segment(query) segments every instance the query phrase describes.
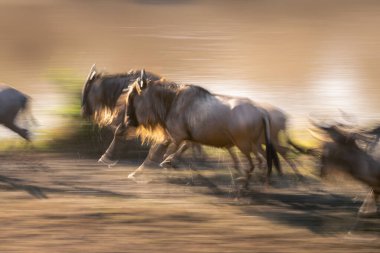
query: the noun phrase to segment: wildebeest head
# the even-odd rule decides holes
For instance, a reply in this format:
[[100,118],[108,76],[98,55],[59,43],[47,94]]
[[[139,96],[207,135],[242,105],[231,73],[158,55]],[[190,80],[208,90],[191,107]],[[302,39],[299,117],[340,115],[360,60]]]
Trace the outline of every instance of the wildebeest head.
[[371,159],[368,155],[361,146],[362,142],[366,143],[370,140],[364,135],[351,129],[349,130],[340,124],[338,123],[333,124],[319,123],[314,121],[312,124],[329,138],[324,139],[322,146],[320,173],[321,177],[325,177],[329,168],[338,168],[352,175],[359,166]]
[[[329,123],[318,122],[314,120],[310,119],[312,124],[319,130],[323,132],[328,136],[330,140],[336,143],[344,145],[348,145],[357,146],[359,141],[367,142],[371,141],[371,138],[367,136],[359,130],[355,130],[351,125],[346,125],[342,123],[338,123],[338,122],[327,124]],[[326,139],[323,140],[326,142]]]
[[167,114],[171,108],[172,103],[178,92],[183,86],[166,80],[162,78],[160,79],[152,79],[143,69],[139,76],[129,88],[126,102],[127,106],[126,111],[126,120],[129,124],[139,129],[138,135],[139,135],[144,139],[149,139],[153,141],[161,141],[165,134],[162,128],[165,128],[165,119]]
[[[136,71],[132,70],[127,73],[117,74],[112,74],[98,73],[94,65],[93,66],[84,85],[82,93],[82,117],[90,118],[100,125],[106,125],[111,124],[114,118],[119,115],[120,111],[124,111],[124,105],[125,105],[123,97],[127,92],[128,88],[140,75],[140,71]],[[154,80],[160,79],[161,77],[152,73],[147,73],[147,76]]]

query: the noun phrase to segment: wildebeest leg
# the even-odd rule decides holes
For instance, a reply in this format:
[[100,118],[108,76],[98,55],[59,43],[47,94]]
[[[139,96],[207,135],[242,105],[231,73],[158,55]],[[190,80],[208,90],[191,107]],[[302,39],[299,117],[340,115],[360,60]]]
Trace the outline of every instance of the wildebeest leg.
[[167,149],[171,142],[167,140],[162,143],[156,144],[154,144],[150,149],[147,157],[144,161],[136,170],[128,175],[128,179],[133,179],[136,174],[137,173],[142,171],[146,167],[152,167],[157,165],[158,166],[163,159],[163,157]]
[[363,203],[358,212],[360,216],[366,216],[374,214],[378,213],[377,212],[377,210],[376,201],[378,197],[378,193],[376,191],[376,194],[372,188],[371,190],[367,195]]
[[114,137],[110,145],[105,152],[98,161],[107,164],[111,164],[114,157],[117,149],[124,140],[123,139],[127,132],[130,128],[128,123],[126,124],[122,123],[120,124],[119,124],[114,133]]
[[207,156],[203,149],[201,145],[197,143],[192,143],[191,145],[194,158],[195,157],[200,158],[205,160],[206,158],[207,160]]
[[[192,157],[195,158],[202,158],[202,156],[206,156],[205,155],[200,144],[189,141],[184,141],[184,142],[182,145],[184,146],[179,148],[181,149],[177,151],[175,157],[176,159],[180,159],[180,158],[183,154],[185,152],[191,147],[192,151]],[[167,157],[166,155],[165,159]],[[170,154],[169,152],[168,154]]]
[[23,138],[28,141],[30,141],[29,131],[27,129],[21,128],[16,125],[12,122],[10,123],[4,123],[4,127],[5,126],[18,134]]
[[144,162],[144,163],[147,162],[149,166],[151,164],[149,163],[153,163],[155,165],[159,165],[163,160],[164,156],[167,151],[168,147],[171,143],[171,141],[169,140],[165,140],[164,142],[152,145],[152,146],[149,151],[148,155]]
[[179,159],[183,154],[186,151],[191,147],[193,151],[193,158],[194,156],[194,151],[195,147],[193,146],[197,146],[200,147],[200,145],[198,144],[193,143],[189,141],[184,141],[181,145],[179,149],[176,151],[175,152],[175,156],[174,154],[175,159]]
[[28,101],[24,109],[19,111],[18,115],[20,115],[20,119],[21,118],[25,121],[27,129],[30,126],[37,126],[39,125],[38,122],[34,116],[32,112],[30,102]]
[[177,151],[178,147],[179,146],[176,146],[173,142],[169,141],[169,144],[163,157],[163,161],[164,160],[170,155]]
[[265,167],[264,162],[263,156],[261,154],[265,153],[264,152],[261,146],[262,145],[258,145],[254,144],[252,146],[252,151],[255,157],[258,161],[259,162],[259,166],[262,170]]
[[[179,146],[174,144],[174,143],[171,142],[169,143],[173,145],[169,145],[163,157],[163,161],[164,160],[170,155],[176,153],[179,155],[183,155],[181,154],[186,151],[189,147],[189,145],[188,143],[184,141]],[[178,153],[178,147],[181,147],[181,153]]]
[[182,142],[179,144],[174,143],[173,149],[174,151],[170,154],[168,154],[164,161],[159,165],[164,168],[169,168],[173,167],[172,161],[180,154],[182,154],[185,150],[189,148],[189,142],[185,142],[187,141],[183,142]]
[[240,174],[242,174],[242,173],[239,168],[239,161],[235,153],[236,152],[233,152],[232,148],[227,148],[228,151],[233,161],[235,170]]
[[187,151],[191,146],[193,153],[193,158],[195,157],[195,153],[198,153],[198,156],[201,156],[203,152],[202,153],[202,148],[200,144],[189,141],[184,141],[180,144],[179,149],[176,150],[176,146],[174,145],[170,146],[167,150],[164,156],[164,161],[169,155],[173,154],[173,155],[170,162],[171,162],[170,166],[174,166],[173,163],[176,159],[180,159],[180,158],[186,150]]
[[301,174],[296,165],[293,161],[287,154],[289,153],[290,149],[287,147],[281,145],[277,145],[276,148],[276,149],[278,152],[288,164],[296,175],[301,179],[302,178],[303,178],[302,174]]
[[246,181],[244,187],[247,188],[248,188],[249,184],[249,181],[251,177],[254,170],[254,164],[251,157],[250,153],[249,152],[244,154],[246,157],[249,163],[250,168],[249,169],[247,173]]
[[[263,156],[266,160],[266,155],[267,155],[265,151],[263,149],[261,144],[259,145],[258,146],[258,150],[262,157]],[[282,175],[282,172],[281,163],[279,163],[279,167],[277,168],[275,167],[279,175]],[[268,168],[267,175],[267,180],[269,180],[270,175],[271,177],[272,170]],[[278,145],[275,145],[276,149],[277,152]]]
[[254,164],[251,157],[252,148],[252,144],[251,143],[244,140],[234,140],[234,143],[247,159],[249,164],[249,168],[246,175],[246,180],[244,186],[244,188],[248,188],[249,182],[249,181],[254,170]]

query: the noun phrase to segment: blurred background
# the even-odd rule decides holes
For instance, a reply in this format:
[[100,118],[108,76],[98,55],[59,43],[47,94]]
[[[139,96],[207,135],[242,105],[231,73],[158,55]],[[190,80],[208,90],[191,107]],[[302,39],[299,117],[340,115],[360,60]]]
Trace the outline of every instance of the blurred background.
[[[92,65],[96,63],[98,70],[115,73],[144,68],[174,81],[200,85],[216,93],[249,97],[255,101],[269,103],[283,109],[289,115],[290,135],[299,144],[319,144],[307,131],[309,115],[329,120],[341,117],[339,109],[347,112],[349,119],[366,128],[380,122],[380,0],[0,0],[0,83],[8,84],[32,97],[32,109],[39,125],[33,127],[34,140],[31,145],[4,127],[0,128],[0,252],[68,253],[73,252],[283,252],[380,252],[380,218],[359,218],[357,213],[369,189],[340,175],[329,177],[330,181],[320,180],[319,162],[312,156],[290,155],[301,171],[301,178],[283,161],[284,176],[273,173],[270,184],[266,178],[267,170],[256,167],[249,190],[241,189],[242,177],[235,173],[230,155],[221,149],[206,149],[203,157],[190,156],[191,149],[178,170],[146,169],[133,180],[127,178],[145,159],[148,146],[141,147],[137,139],[122,150],[125,160],[110,168],[96,161],[109,145],[112,132],[97,127],[80,117],[81,91]],[[357,150],[350,159],[365,164],[366,160]],[[240,161],[242,172],[249,167],[243,157]]]
[[[352,114],[362,123],[372,123],[380,119],[380,67],[380,2],[375,0],[278,0],[256,1],[236,0],[232,1],[168,0],[65,0],[0,0],[0,82],[9,84],[33,97],[33,112],[40,124],[36,131],[37,139],[50,141],[57,137],[68,138],[65,130],[77,131],[73,122],[82,126],[84,121],[79,121],[80,94],[82,86],[92,64],[96,63],[99,69],[112,73],[142,68],[155,72],[175,81],[201,85],[213,92],[248,97],[256,101],[268,102],[281,108],[291,116],[290,126],[293,130],[307,127],[307,118],[310,113],[321,113],[325,115],[338,115],[338,108]],[[13,138],[17,135],[1,127],[0,138]]]

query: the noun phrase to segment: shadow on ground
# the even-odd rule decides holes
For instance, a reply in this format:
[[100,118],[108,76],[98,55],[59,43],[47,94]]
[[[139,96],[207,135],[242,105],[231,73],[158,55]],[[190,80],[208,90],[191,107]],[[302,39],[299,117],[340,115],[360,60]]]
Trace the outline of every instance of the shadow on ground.
[[[370,218],[357,217],[357,211],[362,203],[362,199],[356,200],[348,193],[341,191],[336,193],[324,188],[316,178],[305,176],[301,181],[294,175],[286,174],[282,177],[277,176],[273,177],[271,186],[265,187],[263,184],[265,177],[260,174],[254,175],[251,184],[250,190],[238,193],[237,187],[233,185],[230,174],[226,173],[211,174],[203,169],[201,170],[193,170],[193,177],[171,177],[167,179],[167,183],[178,185],[191,185],[192,189],[198,193],[217,196],[219,198],[225,198],[227,204],[237,206],[248,215],[253,216],[260,216],[272,221],[294,227],[306,228],[314,233],[321,235],[327,235],[351,232],[360,233],[373,236],[380,236],[380,215]],[[238,197],[240,201],[232,201]]]
[[21,179],[8,177],[0,175],[0,189],[11,191],[24,191],[30,195],[34,197],[39,199],[48,198],[48,193],[61,194],[79,195],[86,196],[114,197],[125,198],[130,198],[135,196],[131,194],[123,194],[111,191],[82,186],[84,187],[81,187],[64,183],[59,183],[59,185],[64,187],[47,187],[30,184],[25,181]]

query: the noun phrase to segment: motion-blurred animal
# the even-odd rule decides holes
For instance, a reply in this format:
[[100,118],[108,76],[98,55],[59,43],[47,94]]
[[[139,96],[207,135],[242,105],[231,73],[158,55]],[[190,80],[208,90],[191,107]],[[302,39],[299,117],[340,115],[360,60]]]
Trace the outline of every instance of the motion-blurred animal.
[[[118,74],[106,74],[97,70],[95,64],[91,68],[82,90],[81,112],[83,117],[90,119],[101,126],[109,127],[113,132],[118,125],[122,123],[126,112],[125,95],[127,94],[128,88],[140,75],[140,71],[136,71],[132,70],[126,73]],[[147,157],[141,166],[141,168],[162,162],[163,157],[166,151],[168,145],[159,143],[156,143],[151,146]],[[151,81],[159,80],[163,77],[147,71],[146,75]],[[192,145],[198,152],[202,152],[200,145],[196,144]],[[133,135],[126,138],[132,138],[135,136]],[[104,161],[107,163],[113,163],[110,161]]]
[[[118,125],[123,121],[125,112],[125,106],[124,99],[128,88],[140,75],[140,71],[130,71],[124,74],[107,74],[97,71],[95,65],[91,69],[82,91],[82,115],[87,118],[90,118],[100,125],[104,125],[110,128],[114,131]],[[290,140],[286,134],[287,130],[286,128],[287,118],[286,114],[278,108],[267,104],[260,104],[256,103],[256,106],[268,112],[270,120],[271,137],[275,148],[296,173],[298,173],[295,163],[287,156],[290,150],[289,146]],[[167,149],[171,142],[167,140],[163,143],[159,143],[152,145],[148,155],[141,167],[141,168],[152,163],[158,163],[162,162],[164,154],[168,152]],[[257,143],[253,144],[252,151],[262,166],[264,160],[261,158],[266,156],[263,146],[265,142],[264,134],[262,133]],[[188,148],[193,147],[193,153],[203,154],[200,145],[193,142],[185,142],[184,145],[177,154],[178,156]],[[152,81],[160,80],[162,77],[147,71],[147,78]],[[228,150],[234,162],[236,170],[239,166],[239,162],[236,156],[230,148]],[[279,137],[280,132],[285,133],[284,137],[286,138],[285,143],[281,143]],[[227,96],[219,95],[215,95],[221,99],[228,98]],[[103,159],[106,163],[112,164],[114,162],[110,161]],[[114,158],[114,154],[109,154],[109,158]],[[278,171],[281,173],[281,167]]]
[[229,148],[235,146],[244,154],[249,163],[249,169],[247,175],[247,183],[254,168],[254,165],[251,158],[252,146],[256,143],[263,132],[265,133],[268,172],[270,171],[273,163],[278,169],[279,165],[278,157],[270,137],[270,121],[268,113],[255,105],[250,99],[225,96],[215,96],[204,88],[193,85],[182,85],[164,80],[150,81],[144,71],[141,71],[141,77],[134,82],[129,89],[126,100],[127,105],[125,119],[115,132],[114,138],[110,146],[101,158],[106,159],[113,153],[115,148],[122,139],[131,132],[137,132],[142,138],[170,140],[176,146],[161,164],[171,164],[172,160],[177,154],[182,152],[180,146],[185,140],[211,146]]
[[16,89],[4,84],[0,84],[0,124],[1,124],[13,131],[19,135],[26,140],[30,141],[31,136],[29,130],[16,125],[15,120],[17,115],[22,114],[26,116],[27,120],[31,120],[35,124],[35,120],[31,112],[31,98]]
[[359,211],[359,214],[371,214],[377,212],[376,202],[379,198],[380,194],[380,161],[371,155],[363,148],[359,144],[359,142],[364,142],[364,144],[370,140],[360,132],[354,132],[343,128],[337,124],[325,124],[318,122],[312,122],[316,127],[327,135],[331,139],[324,142],[322,146],[321,158],[321,176],[323,177],[327,175],[331,168],[336,168],[350,175],[357,180],[367,185],[371,189]]

